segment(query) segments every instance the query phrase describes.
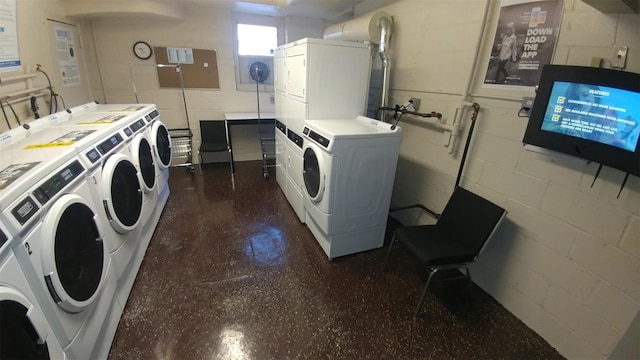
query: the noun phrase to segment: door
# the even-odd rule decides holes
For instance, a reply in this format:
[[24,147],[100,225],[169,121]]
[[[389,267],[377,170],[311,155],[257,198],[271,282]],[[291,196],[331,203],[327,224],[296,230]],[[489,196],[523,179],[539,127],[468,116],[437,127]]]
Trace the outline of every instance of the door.
[[289,95],[293,96],[301,101],[306,102],[307,74],[307,69],[306,65],[307,59],[306,55],[302,54],[302,55],[287,57],[286,70],[286,88]]
[[132,151],[133,161],[138,169],[138,175],[139,181],[145,193],[151,192],[155,186],[155,168],[154,157],[152,153],[152,149],[150,144],[146,137],[141,134],[137,134],[132,141]]
[[46,342],[46,332],[40,328],[45,321],[42,313],[38,312],[24,295],[14,289],[4,286],[0,286],[0,359],[50,359],[48,345]]
[[[73,103],[82,104],[90,102],[94,100],[86,68],[85,55],[83,44],[80,40],[81,35],[79,27],[73,24],[47,19],[47,30],[49,34],[47,39],[51,39],[48,46],[50,60],[45,65],[43,70],[48,73],[56,93],[68,101],[72,100]],[[57,111],[64,111],[62,101],[58,105]],[[53,107],[52,111],[55,112],[57,108]]]
[[286,76],[285,78],[286,70],[286,50],[282,49],[275,51],[274,58],[274,88],[277,93],[282,93],[286,92]]
[[102,200],[104,205],[107,217],[112,227],[118,232],[124,234],[134,229],[138,224],[142,210],[143,197],[138,175],[137,169],[127,156],[123,154],[117,154],[110,157],[106,162],[103,167],[101,190],[102,190]]
[[319,203],[322,199],[324,194],[326,174],[324,167],[324,163],[321,158],[322,154],[320,149],[314,144],[308,143],[305,147],[303,155],[303,174],[304,190],[312,202]]
[[108,252],[103,244],[103,233],[94,208],[82,197],[73,193],[63,195],[57,200],[50,209],[43,223],[42,232],[42,267],[46,285],[53,300],[64,310],[71,313],[77,313],[90,306],[97,298],[107,273],[108,265]]
[[152,124],[151,135],[151,140],[154,154],[158,167],[163,170],[169,167],[171,162],[171,150],[172,146],[171,141],[168,130],[164,124],[161,121],[157,120]]

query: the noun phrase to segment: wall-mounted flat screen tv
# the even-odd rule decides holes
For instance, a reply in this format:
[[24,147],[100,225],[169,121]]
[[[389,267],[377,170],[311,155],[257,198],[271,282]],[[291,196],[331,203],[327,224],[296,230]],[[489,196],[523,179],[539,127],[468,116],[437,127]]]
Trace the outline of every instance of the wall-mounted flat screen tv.
[[556,65],[544,65],[537,92],[523,140],[524,144],[529,144],[582,158],[615,168],[634,175],[640,175],[640,151],[639,147],[640,127],[640,74],[601,68]]

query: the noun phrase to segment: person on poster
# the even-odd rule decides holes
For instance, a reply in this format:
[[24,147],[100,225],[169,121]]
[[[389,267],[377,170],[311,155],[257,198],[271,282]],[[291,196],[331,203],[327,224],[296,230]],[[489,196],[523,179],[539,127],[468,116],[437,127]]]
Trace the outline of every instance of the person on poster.
[[[507,82],[508,73],[506,69],[506,66],[509,61],[516,62],[517,58],[517,39],[514,28],[514,23],[508,23],[506,29],[506,34],[502,35],[502,41],[499,45],[499,57],[498,61],[497,68],[494,79],[496,84],[503,83]],[[500,76],[502,73],[504,76],[504,80],[500,81]]]

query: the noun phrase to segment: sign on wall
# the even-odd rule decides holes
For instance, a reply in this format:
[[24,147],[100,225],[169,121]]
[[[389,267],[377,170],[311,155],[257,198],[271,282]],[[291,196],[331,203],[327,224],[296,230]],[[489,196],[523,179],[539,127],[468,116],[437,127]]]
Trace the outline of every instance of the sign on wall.
[[17,28],[16,5],[16,0],[0,0],[0,72],[7,72],[20,70],[21,66],[21,61],[19,55]]
[[81,84],[80,74],[77,56],[77,50],[75,44],[75,31],[70,27],[57,26],[54,28],[55,34],[55,43],[59,69],[63,87],[75,86]]
[[563,5],[561,0],[502,0],[499,18],[484,82],[484,87],[510,89],[521,89],[525,87],[534,87],[538,85],[543,65],[551,63],[556,45],[561,23]]

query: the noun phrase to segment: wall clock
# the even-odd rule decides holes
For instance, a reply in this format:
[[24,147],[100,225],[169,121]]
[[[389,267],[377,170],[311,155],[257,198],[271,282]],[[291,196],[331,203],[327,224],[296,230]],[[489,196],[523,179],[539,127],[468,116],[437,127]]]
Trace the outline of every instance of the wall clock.
[[153,52],[151,46],[147,43],[143,41],[137,41],[133,46],[133,51],[135,56],[140,59],[142,60],[146,60],[150,58],[151,57]]

